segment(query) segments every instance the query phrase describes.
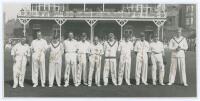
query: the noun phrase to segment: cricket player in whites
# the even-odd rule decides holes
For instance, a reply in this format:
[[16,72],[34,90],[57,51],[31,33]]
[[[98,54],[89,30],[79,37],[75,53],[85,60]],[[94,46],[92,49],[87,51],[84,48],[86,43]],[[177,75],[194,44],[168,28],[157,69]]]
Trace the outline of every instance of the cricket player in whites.
[[134,50],[137,56],[136,57],[136,68],[135,73],[136,85],[139,85],[140,83],[140,76],[142,79],[142,83],[145,83],[143,84],[148,85],[147,80],[148,64],[148,58],[149,54],[148,56],[149,48],[149,43],[145,40],[145,36],[144,32],[141,32],[140,36],[140,40],[137,41],[135,46]]
[[104,85],[106,86],[108,84],[109,70],[111,73],[112,81],[115,86],[117,86],[117,78],[116,67],[117,63],[116,65],[117,57],[118,43],[115,39],[115,37],[113,33],[109,33],[109,37],[108,41],[104,43],[105,58],[105,62],[103,74]]
[[65,54],[65,63],[66,67],[65,69],[64,80],[65,84],[64,87],[67,87],[69,84],[69,80],[70,70],[72,70],[73,81],[75,86],[77,87],[78,86],[77,77],[77,42],[74,38],[74,36],[73,32],[69,32],[69,37],[68,39],[64,41],[63,46],[64,44]]
[[82,33],[81,38],[82,38],[80,42],[78,42],[78,62],[77,73],[77,77],[78,87],[81,83],[81,77],[83,77],[83,84],[86,85],[87,85],[87,76],[88,78],[87,71],[87,62],[89,58],[88,54],[89,52],[90,47],[90,43],[86,40],[87,38],[87,37],[86,33]]
[[32,80],[34,85],[33,86],[33,87],[37,87],[38,85],[38,71],[40,71],[41,82],[41,86],[44,87],[45,87],[45,54],[48,47],[48,45],[46,41],[47,40],[42,39],[42,36],[40,31],[38,31],[37,34],[37,39],[33,40],[31,44],[32,56]]
[[162,85],[164,85],[163,81],[164,77],[165,71],[163,60],[164,52],[164,47],[163,43],[159,41],[159,38],[157,34],[155,34],[153,40],[150,44],[150,50],[152,65],[152,75],[153,85],[156,85],[157,78],[156,80],[157,72],[157,67],[159,70],[159,83]]
[[30,48],[28,44],[25,44],[26,39],[24,37],[23,39],[22,37],[21,42],[18,43],[12,48],[11,52],[11,56],[12,54],[14,63],[13,65],[13,75],[14,83],[13,88],[15,88],[18,86],[18,82],[20,87],[24,87],[24,79],[26,70],[27,60],[29,63],[30,59]]
[[53,87],[54,79],[55,78],[56,78],[56,82],[59,88],[61,85],[61,74],[62,60],[62,56],[64,52],[64,48],[62,43],[61,42],[61,41],[58,36],[58,34],[54,34],[49,46],[50,53],[49,62],[49,87]]
[[98,36],[94,37],[94,44],[91,44],[90,49],[90,59],[89,57],[90,63],[89,73],[88,80],[88,86],[91,86],[92,84],[92,80],[94,69],[96,68],[95,78],[95,82],[98,87],[102,85],[100,85],[100,81],[101,65],[101,61],[103,53],[103,46],[99,41],[98,37],[96,37]]
[[118,85],[121,85],[123,80],[123,76],[125,73],[125,80],[127,84],[127,85],[131,85],[130,80],[131,63],[131,52],[133,49],[133,44],[129,39],[130,36],[128,34],[124,34],[124,40],[121,41],[119,45],[118,51],[120,52],[120,60],[119,64],[118,79]]
[[169,81],[168,85],[172,85],[173,84],[175,80],[176,72],[177,67],[178,67],[181,81],[181,84],[182,82],[184,86],[188,86],[186,78],[185,63],[185,52],[188,48],[188,44],[187,43],[186,38],[181,35],[182,34],[182,30],[180,27],[178,30],[178,33],[171,39],[169,43],[169,47],[171,51],[171,64],[170,68]]

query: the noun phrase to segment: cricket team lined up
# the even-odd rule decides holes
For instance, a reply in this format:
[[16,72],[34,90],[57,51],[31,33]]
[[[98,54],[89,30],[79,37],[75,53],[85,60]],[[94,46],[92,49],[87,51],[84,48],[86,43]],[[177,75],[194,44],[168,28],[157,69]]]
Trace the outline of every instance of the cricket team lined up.
[[[47,44],[46,40],[42,39],[42,35],[40,31],[37,34],[37,39],[33,40],[30,46],[25,43],[25,39],[23,39],[12,48],[11,53],[13,57],[14,62],[13,67],[13,77],[14,81],[13,88],[19,87],[24,87],[24,81],[27,63],[30,61],[30,55],[32,58],[32,77],[33,87],[37,87],[38,83],[39,73],[40,73],[41,86],[45,88],[46,81],[45,76],[47,71],[45,71],[45,55],[47,50],[51,51],[50,52],[49,61],[49,70],[48,75],[49,87],[53,87],[55,78],[57,86],[61,87],[61,71],[64,70],[64,87],[69,86],[70,73],[72,73],[72,77],[74,86],[78,86],[82,84],[89,86],[92,86],[93,75],[95,75],[95,83],[97,86],[101,86],[100,77],[101,79],[101,69],[103,69],[103,84],[104,86],[108,85],[109,72],[111,74],[111,78],[113,85],[118,86],[122,85],[123,77],[128,85],[132,85],[130,81],[131,65],[131,52],[134,51],[136,56],[135,77],[136,85],[139,85],[141,81],[144,85],[148,85],[147,81],[147,77],[148,69],[152,70],[152,84],[156,86],[157,82],[156,71],[159,70],[159,75],[158,80],[160,85],[165,85],[163,81],[165,73],[164,56],[165,55],[163,43],[158,38],[157,34],[154,35],[153,39],[150,43],[145,40],[145,36],[143,32],[140,33],[140,39],[135,42],[135,44],[129,40],[129,35],[127,34],[124,35],[124,39],[120,41],[116,41],[113,33],[108,33],[108,40],[101,44],[97,36],[94,37],[94,42],[92,43],[86,41],[87,37],[86,33],[82,33],[81,37],[81,41],[76,41],[74,38],[73,32],[68,32],[68,38],[62,43],[59,39],[58,35],[54,34],[52,39],[49,45]],[[169,48],[171,51],[171,61],[168,85],[172,85],[175,81],[176,71],[177,67],[179,69],[181,82],[184,86],[188,86],[186,78],[185,63],[185,52],[188,47],[186,39],[181,34],[182,29],[179,29],[176,35],[170,40],[169,44]],[[150,59],[152,63],[151,69],[148,63]],[[62,69],[62,62],[65,62],[65,68]],[[61,60],[63,55],[65,56],[65,61]],[[104,66],[102,68],[101,63],[103,59]]]

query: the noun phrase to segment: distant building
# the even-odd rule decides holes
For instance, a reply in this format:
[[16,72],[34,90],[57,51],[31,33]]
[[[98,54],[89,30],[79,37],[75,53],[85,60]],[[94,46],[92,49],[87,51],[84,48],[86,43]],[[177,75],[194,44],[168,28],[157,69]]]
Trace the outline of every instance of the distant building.
[[196,29],[196,5],[194,4],[190,4],[192,5],[182,5],[180,12],[180,26],[187,29]]
[[167,19],[166,23],[164,25],[164,39],[168,40],[174,36],[177,31],[178,27],[182,27],[183,29],[183,34],[185,37],[189,37],[193,34],[195,34],[196,30],[196,5],[192,4],[178,4],[176,5],[172,4],[174,5],[168,4],[170,5],[166,5]]

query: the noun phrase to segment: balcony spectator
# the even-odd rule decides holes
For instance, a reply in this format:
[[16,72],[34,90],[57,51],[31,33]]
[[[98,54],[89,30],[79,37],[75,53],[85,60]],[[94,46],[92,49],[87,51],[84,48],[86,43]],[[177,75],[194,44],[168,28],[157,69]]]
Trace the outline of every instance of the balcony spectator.
[[23,14],[24,16],[24,9],[23,8],[20,10],[22,16]]
[[77,9],[73,9],[73,17],[76,17]]
[[124,8],[124,12],[128,12],[128,9],[126,8]]

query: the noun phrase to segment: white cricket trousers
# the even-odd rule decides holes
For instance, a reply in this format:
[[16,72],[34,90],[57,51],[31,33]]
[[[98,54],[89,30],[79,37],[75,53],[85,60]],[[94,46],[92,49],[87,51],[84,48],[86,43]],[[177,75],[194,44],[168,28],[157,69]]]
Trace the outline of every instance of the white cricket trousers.
[[125,73],[125,80],[127,84],[130,84],[130,78],[131,64],[131,57],[127,57],[123,58],[123,56],[121,56],[119,64],[118,79],[118,84],[121,85],[123,80],[123,76]]
[[117,85],[117,81],[116,66],[116,58],[105,58],[105,63],[104,67],[103,76],[104,85],[107,85],[108,83],[109,71],[111,71],[111,75],[113,84],[116,85]]
[[65,85],[68,85],[69,83],[70,68],[72,71],[72,76],[74,84],[77,84],[77,54],[75,53],[66,53],[65,56],[65,63],[66,67],[64,77]]
[[89,70],[88,83],[90,86],[92,84],[92,80],[94,69],[96,66],[95,80],[96,85],[100,85],[100,80],[101,66],[101,56],[99,55],[92,55],[90,58],[90,66]]
[[148,65],[148,58],[147,54],[142,54],[145,56],[141,56],[141,55],[139,52],[136,57],[136,67],[135,74],[136,84],[139,83],[140,83],[140,74],[142,77],[141,76],[142,80],[142,83],[147,83],[147,79]]
[[86,69],[87,65],[87,61],[86,54],[78,54],[78,60],[79,62],[77,70],[77,78],[78,84],[81,84],[81,79],[83,76],[83,80],[84,84],[87,84],[87,67]]
[[157,79],[156,75],[157,77],[157,67],[159,70],[159,83],[162,84],[163,82],[165,72],[165,68],[163,62],[163,58],[162,54],[153,54],[153,52],[151,56],[152,66],[152,78],[153,82],[156,82]]
[[41,83],[44,84],[45,84],[45,54],[44,53],[38,54],[40,53],[33,53],[32,58],[32,80],[34,84],[38,84],[38,74],[39,76],[38,71],[40,71]]
[[177,66],[178,66],[180,77],[181,83],[186,84],[187,84],[186,74],[185,67],[185,57],[172,57],[171,60],[170,72],[169,77],[169,83],[174,83],[175,79]]
[[24,83],[24,79],[26,70],[27,58],[26,56],[16,56],[15,59],[16,62],[13,64],[13,75],[14,85],[18,85],[18,83],[21,85],[25,84]]
[[50,62],[49,65],[49,85],[53,85],[54,81],[54,78],[56,78],[56,82],[58,86],[59,85],[61,84],[61,73],[62,61],[58,62]]

